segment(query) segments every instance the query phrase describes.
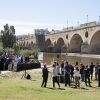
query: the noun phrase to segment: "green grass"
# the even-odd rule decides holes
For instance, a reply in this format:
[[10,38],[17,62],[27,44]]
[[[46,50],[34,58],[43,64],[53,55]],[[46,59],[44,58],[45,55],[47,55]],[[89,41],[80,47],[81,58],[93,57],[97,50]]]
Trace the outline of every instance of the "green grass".
[[49,77],[52,75],[49,75],[47,86],[47,88],[43,88],[39,87],[41,86],[42,79],[41,75],[41,71],[37,72],[39,71],[32,70],[34,71],[26,71],[31,75],[32,79],[30,80],[28,80],[23,77],[21,80],[21,78],[24,73],[24,71],[20,72],[14,72],[3,74],[0,75],[0,100],[99,100],[100,98],[100,88],[95,87],[97,86],[97,81],[95,81],[93,80],[91,84],[94,87],[86,87],[84,82],[81,82],[81,87],[76,89],[73,85],[70,87],[64,87],[64,84],[59,84],[61,85],[61,89],[59,89],[57,84],[55,84],[56,88],[54,90],[52,87],[52,79]]

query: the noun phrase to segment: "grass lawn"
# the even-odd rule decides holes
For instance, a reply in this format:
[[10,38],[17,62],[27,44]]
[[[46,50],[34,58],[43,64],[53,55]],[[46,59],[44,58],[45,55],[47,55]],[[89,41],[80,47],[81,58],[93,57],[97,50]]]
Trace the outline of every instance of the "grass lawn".
[[24,76],[21,80],[22,74],[23,76],[24,71],[18,72],[14,72],[3,74],[0,75],[0,100],[100,100],[100,88],[97,87],[97,81],[91,81],[92,83],[90,84],[94,87],[86,87],[84,82],[80,82],[80,88],[74,88],[74,84],[71,85],[71,87],[64,87],[64,84],[59,84],[61,85],[61,89],[59,89],[57,84],[55,84],[56,88],[54,90],[52,87],[52,82],[51,75],[49,75],[47,86],[47,88],[41,88],[42,77],[41,73],[42,72],[35,69],[33,70],[28,70],[27,72],[31,75],[32,79],[30,80],[25,79]]

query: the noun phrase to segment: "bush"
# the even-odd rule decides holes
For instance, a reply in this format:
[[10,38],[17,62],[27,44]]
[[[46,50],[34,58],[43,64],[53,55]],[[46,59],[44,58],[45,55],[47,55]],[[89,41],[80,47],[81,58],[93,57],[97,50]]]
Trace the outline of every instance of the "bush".
[[19,54],[21,55],[30,56],[33,60],[33,58],[37,58],[37,54],[39,50],[37,46],[34,47],[29,50],[30,49],[20,50]]
[[13,47],[11,48],[13,48],[15,52],[19,52],[19,48],[20,50],[19,46],[18,46],[15,44],[13,44]]

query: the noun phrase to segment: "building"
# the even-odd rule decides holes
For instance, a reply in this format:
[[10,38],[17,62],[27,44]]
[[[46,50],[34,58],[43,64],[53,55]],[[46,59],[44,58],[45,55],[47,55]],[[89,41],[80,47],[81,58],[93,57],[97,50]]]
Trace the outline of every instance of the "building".
[[50,33],[48,29],[34,29],[33,34],[39,35],[44,34],[49,34]]

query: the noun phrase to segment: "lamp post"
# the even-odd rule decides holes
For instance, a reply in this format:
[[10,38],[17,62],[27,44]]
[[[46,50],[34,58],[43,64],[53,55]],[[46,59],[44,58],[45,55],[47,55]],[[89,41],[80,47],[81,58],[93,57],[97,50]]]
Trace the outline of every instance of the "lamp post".
[[99,17],[99,24],[100,22],[100,15]]
[[54,31],[55,29],[55,24],[54,26]]
[[88,25],[88,16],[87,14],[87,18],[86,29],[85,36],[87,39],[88,35],[87,27]]
[[[68,39],[68,34],[66,31],[66,39]],[[67,22],[67,30],[68,32],[68,20]]]
[[86,28],[88,24],[88,16],[87,14],[87,17]]
[[64,24],[63,27],[64,29]]
[[78,23],[77,28],[79,28],[79,22],[76,23]]
[[67,32],[68,30],[68,20],[67,22]]

